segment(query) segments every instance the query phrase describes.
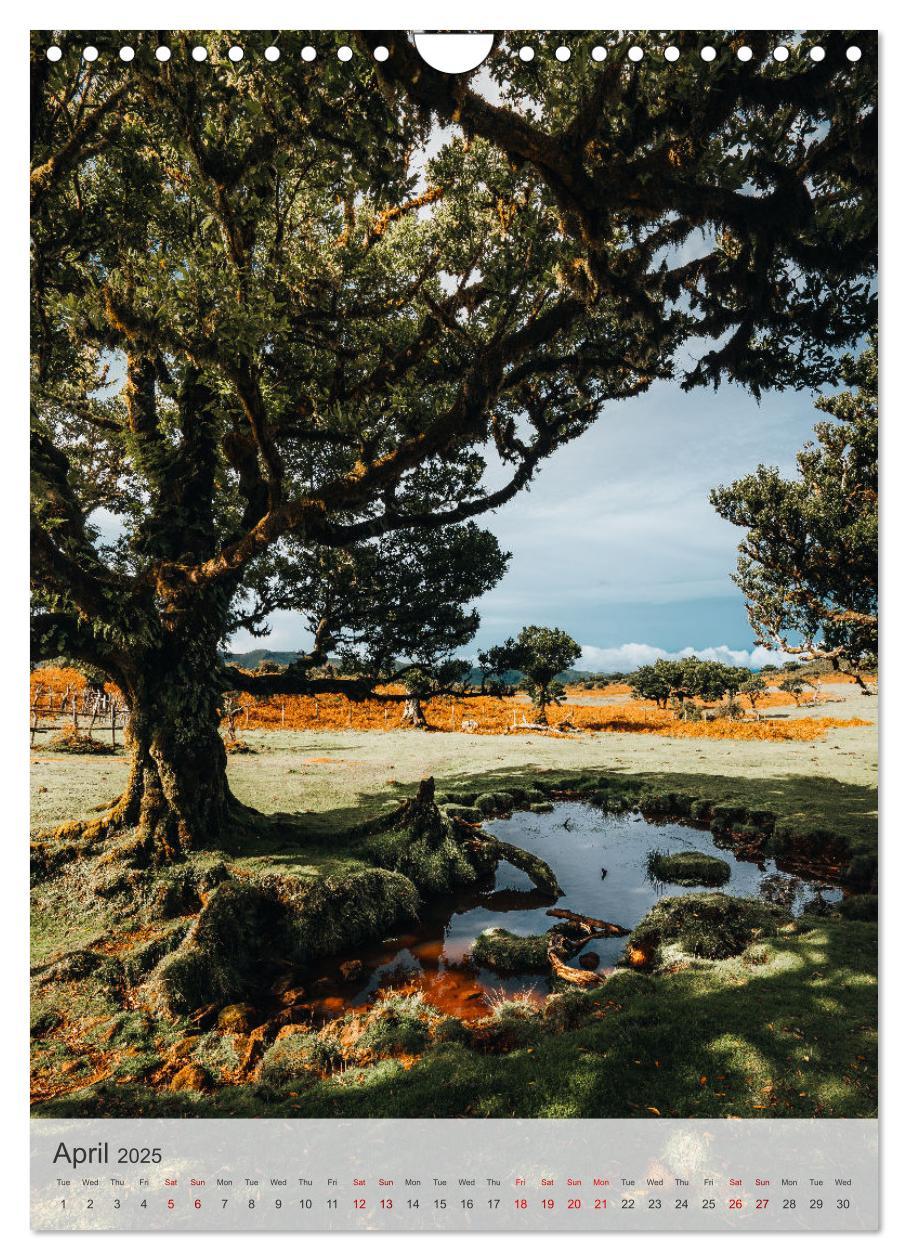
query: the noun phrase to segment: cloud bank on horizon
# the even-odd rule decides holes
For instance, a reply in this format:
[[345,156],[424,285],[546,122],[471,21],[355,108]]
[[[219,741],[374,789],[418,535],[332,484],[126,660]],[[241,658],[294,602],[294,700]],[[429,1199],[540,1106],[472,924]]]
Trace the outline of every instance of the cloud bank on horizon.
[[697,649],[689,646],[673,653],[649,644],[637,643],[626,643],[616,647],[599,647],[591,645],[582,645],[582,652],[577,667],[591,671],[604,673],[629,672],[644,665],[652,664],[658,659],[677,660],[692,656],[704,660],[757,670],[765,665],[780,665],[794,658],[784,652],[758,647],[751,650],[730,648],[726,645],[708,647]]

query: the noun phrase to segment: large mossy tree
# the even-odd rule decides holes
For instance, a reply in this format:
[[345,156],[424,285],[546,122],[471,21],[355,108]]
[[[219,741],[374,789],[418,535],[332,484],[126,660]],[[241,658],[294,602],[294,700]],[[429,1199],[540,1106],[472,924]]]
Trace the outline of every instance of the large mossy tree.
[[[723,61],[704,86],[701,70],[541,59],[528,69],[507,55],[515,40],[503,39],[491,63],[506,103],[494,108],[464,78],[450,79],[436,102],[418,78],[399,88],[413,50],[396,39],[381,79],[371,58],[339,63],[320,32],[279,37],[285,54],[273,64],[262,57],[267,35],[45,31],[33,41],[33,652],[37,659],[64,654],[101,670],[123,690],[131,710],[129,787],[92,834],[138,829],[137,851],[158,861],[242,835],[252,819],[230,793],[218,724],[222,692],[251,682],[222,664],[221,647],[239,624],[259,628],[265,611],[298,606],[299,574],[376,540],[455,526],[500,505],[528,486],[541,462],[588,427],[607,405],[674,373],[686,341],[684,384],[729,377],[753,388],[826,380],[834,352],[862,331],[870,316],[867,276],[873,266],[872,75],[821,66],[778,68],[761,55],[744,80]],[[256,691],[356,690],[363,680],[318,676],[326,636],[286,674],[256,678]],[[309,42],[329,54],[307,64],[297,50]],[[43,55],[50,41],[65,47],[57,64]],[[211,49],[204,64],[189,55],[199,41]],[[130,64],[116,56],[122,43],[138,49]],[[94,63],[79,56],[89,42],[101,50]],[[226,57],[231,44],[247,48],[239,63]],[[622,40],[600,37],[614,54]]]

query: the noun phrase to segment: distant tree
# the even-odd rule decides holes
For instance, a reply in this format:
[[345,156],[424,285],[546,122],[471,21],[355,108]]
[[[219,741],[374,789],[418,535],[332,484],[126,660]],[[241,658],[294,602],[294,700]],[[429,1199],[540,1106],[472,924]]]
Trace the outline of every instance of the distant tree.
[[332,652],[343,677],[362,680],[367,688],[379,683],[403,685],[407,693],[403,721],[421,729],[426,725],[421,703],[434,695],[465,690],[471,664],[455,654],[475,636],[480,624],[479,612],[469,604],[492,588],[502,578],[509,558],[492,534],[471,522],[423,531],[397,531],[376,541],[344,549],[309,548],[291,541],[284,551],[285,568],[273,576],[280,606],[294,603],[305,617],[323,660]]
[[571,667],[580,655],[581,646],[562,629],[534,626],[523,627],[516,639],[511,639],[484,654],[485,664],[493,664],[500,678],[516,671],[520,674],[520,682],[536,706],[535,721],[543,726],[548,724],[547,707],[552,704],[559,705],[565,697],[565,690],[556,677]]
[[641,667],[629,676],[634,695],[641,698],[655,700],[662,709],[670,702],[680,709],[695,698],[711,703],[727,697],[731,702],[746,679],[750,677],[750,671],[718,662],[706,661],[690,656],[678,660],[660,659],[650,665]]
[[757,643],[805,658],[827,658],[854,672],[860,682],[859,663],[877,655],[878,465],[877,352],[875,342],[856,359],[848,355],[841,361],[840,378],[848,390],[816,400],[816,406],[833,418],[815,425],[816,439],[797,454],[798,476],[785,479],[777,468],[761,466],[752,474],[711,492],[710,500],[724,519],[746,530],[734,579],[746,597],[748,614]]
[[796,706],[800,706],[800,699],[806,690],[806,684],[795,677],[793,680],[784,684],[784,690],[794,697]]
[[756,713],[759,697],[767,692],[767,684],[764,678],[757,674],[751,674],[748,678],[741,683],[738,689],[739,694],[744,695],[750,703],[752,710]]
[[673,695],[673,683],[679,676],[679,672],[673,668],[677,662],[658,660],[653,664],[642,666],[628,676],[628,681],[632,688],[632,695],[638,698],[655,701],[659,708],[665,708]]

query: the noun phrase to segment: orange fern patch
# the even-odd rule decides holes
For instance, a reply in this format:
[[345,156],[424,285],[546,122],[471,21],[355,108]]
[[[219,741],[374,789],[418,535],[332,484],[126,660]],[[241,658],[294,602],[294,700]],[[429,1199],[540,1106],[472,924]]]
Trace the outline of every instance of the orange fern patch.
[[[744,718],[736,720],[714,715],[710,706],[701,705],[703,721],[681,721],[671,708],[660,709],[653,703],[632,699],[629,685],[616,683],[595,691],[573,684],[567,688],[567,702],[548,711],[553,735],[561,725],[570,732],[659,734],[679,738],[740,740],[810,741],[822,736],[830,728],[870,725],[861,719],[797,716],[757,719],[748,701],[742,704]],[[239,695],[236,730],[275,729],[327,731],[357,730],[390,731],[409,728],[403,721],[404,694],[388,687],[376,699],[354,702],[337,695],[255,697],[245,692]],[[428,725],[434,731],[479,734],[519,734],[533,722],[533,707],[524,695],[502,698],[476,695],[461,697],[439,697],[422,703]],[[46,667],[32,673],[32,701],[39,687],[42,695],[81,691],[88,684],[78,669]],[[772,691],[758,696],[757,709],[804,706],[805,699],[784,691]],[[604,698],[620,699],[621,703],[576,703]],[[105,689],[116,695],[116,688],[110,683]],[[819,702],[829,699],[820,694]]]

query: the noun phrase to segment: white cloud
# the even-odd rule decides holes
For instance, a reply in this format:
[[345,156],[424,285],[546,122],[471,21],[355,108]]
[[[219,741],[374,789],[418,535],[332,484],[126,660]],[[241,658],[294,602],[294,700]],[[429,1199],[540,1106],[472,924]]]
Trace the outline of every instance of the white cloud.
[[695,655],[699,659],[756,669],[768,664],[779,665],[792,658],[783,652],[757,647],[751,650],[743,649],[733,649],[725,645],[696,649],[688,647],[676,652],[669,652],[653,645],[636,643],[627,643],[620,646],[606,648],[583,644],[579,667],[598,672],[627,672],[660,659],[676,660]]

